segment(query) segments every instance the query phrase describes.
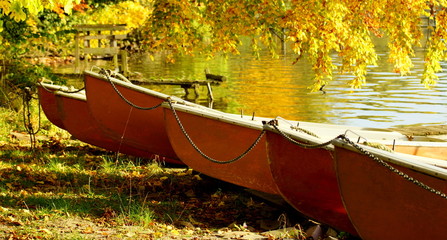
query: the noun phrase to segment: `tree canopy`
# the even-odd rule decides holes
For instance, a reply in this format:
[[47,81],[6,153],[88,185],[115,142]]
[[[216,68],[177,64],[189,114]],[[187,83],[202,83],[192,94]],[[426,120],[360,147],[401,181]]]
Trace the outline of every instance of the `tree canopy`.
[[[313,90],[317,90],[331,80],[336,68],[338,72],[351,74],[355,76],[350,84],[355,88],[363,86],[369,65],[376,65],[379,60],[374,44],[374,38],[386,37],[388,41],[389,56],[387,60],[394,65],[394,71],[404,75],[410,73],[413,66],[411,58],[415,55],[415,47],[420,47],[423,39],[427,36],[428,42],[425,54],[425,70],[420,82],[428,87],[435,84],[438,79],[436,73],[442,70],[440,62],[446,59],[447,19],[447,0],[281,0],[152,0],[138,1],[125,1],[145,4],[145,9],[123,2],[119,11],[130,11],[139,12],[143,14],[134,14],[129,21],[139,30],[143,37],[142,45],[152,54],[166,50],[172,60],[176,54],[201,54],[211,57],[217,54],[226,53],[238,54],[238,48],[242,43],[241,37],[250,37],[253,50],[256,54],[260,49],[267,48],[273,56],[278,56],[278,45],[285,41],[296,55],[296,61],[306,57],[311,64],[314,74]],[[17,22],[25,22],[48,9],[55,9],[61,14],[70,14],[71,10],[83,3],[87,5],[95,1],[67,0],[0,0],[1,14]],[[424,32],[422,19],[427,19],[434,24],[428,28],[426,36]],[[0,19],[0,31],[7,29],[7,24]],[[334,53],[343,61],[339,64],[334,63]],[[96,0],[102,4],[110,2],[118,3],[123,1]],[[0,43],[6,35],[1,33]]]
[[[266,46],[274,56],[278,37],[290,43],[298,61],[301,57],[307,57],[311,63],[315,74],[313,90],[318,89],[332,79],[333,70],[338,68],[339,72],[350,73],[355,76],[350,85],[355,88],[360,87],[364,84],[368,66],[377,64],[378,58],[373,41],[374,37],[388,37],[389,60],[394,66],[394,71],[404,75],[409,73],[413,65],[411,58],[414,54],[414,48],[420,46],[423,38],[422,19],[425,18],[436,24],[428,29],[429,35],[428,46],[426,50],[425,69],[421,82],[427,86],[435,84],[438,79],[436,73],[442,70],[439,62],[445,59],[445,47],[447,17],[446,10],[447,0],[408,0],[404,1],[386,0],[219,0],[155,0],[153,13],[145,25],[146,47],[154,52],[168,49],[173,54],[192,54],[196,53],[212,55],[223,52],[228,53],[238,53],[238,47],[241,43],[241,36],[249,36],[252,40],[252,46],[255,51]],[[342,60],[342,65],[335,65],[332,56],[335,52]]]

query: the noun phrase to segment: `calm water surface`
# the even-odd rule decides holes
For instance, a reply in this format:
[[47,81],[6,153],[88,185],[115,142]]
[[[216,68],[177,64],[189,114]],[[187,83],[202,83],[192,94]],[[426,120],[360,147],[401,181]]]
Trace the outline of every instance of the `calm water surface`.
[[[221,85],[213,87],[214,102],[212,107],[226,112],[235,113],[242,113],[250,115],[254,112],[256,116],[273,117],[280,116],[288,119],[326,123],[385,128],[393,126],[447,124],[447,73],[441,73],[439,83],[431,89],[426,89],[420,82],[423,64],[423,52],[419,50],[413,60],[415,66],[411,75],[401,76],[392,72],[392,67],[386,62],[387,56],[385,52],[381,54],[380,66],[370,68],[367,78],[367,84],[361,89],[351,89],[348,84],[352,77],[347,75],[336,75],[334,80],[325,89],[326,93],[318,92],[311,93],[308,88],[312,82],[312,74],[310,66],[304,61],[291,65],[294,60],[292,54],[287,54],[277,59],[265,56],[258,60],[253,57],[249,51],[242,51],[241,55],[224,57],[218,57],[209,61],[200,56],[192,57],[179,57],[174,64],[165,63],[162,57],[156,57],[154,61],[144,55],[132,55],[129,63],[131,71],[140,72],[143,78],[164,79],[205,79],[205,68],[211,73],[226,76],[227,81]],[[184,90],[177,86],[145,86],[171,95],[184,96]],[[186,99],[207,105],[208,103],[206,87],[202,87],[200,96],[196,99],[192,92]],[[105,63],[93,62],[100,65]],[[335,55],[334,62],[338,61]]]
[[[258,116],[272,117],[279,116],[289,119],[327,123],[352,125],[370,127],[386,127],[406,125],[433,124],[447,124],[447,74],[441,73],[439,83],[431,89],[426,89],[420,82],[423,65],[423,52],[417,52],[421,56],[413,58],[415,67],[411,75],[401,76],[392,72],[392,66],[386,63],[387,54],[381,54],[380,66],[370,68],[367,78],[367,84],[361,89],[351,89],[348,84],[353,76],[336,75],[334,81],[325,87],[326,94],[319,92],[311,93],[308,88],[311,83],[312,75],[309,65],[302,61],[292,66],[293,58],[291,54],[275,59],[264,57],[259,60],[254,59],[250,53],[243,53],[238,56],[229,56],[228,59],[218,58],[208,61],[200,57],[186,57],[178,58],[176,64],[166,64],[160,59],[153,61],[146,57],[133,58],[131,62],[132,70],[140,72],[146,77],[173,79],[204,79],[204,69],[208,69],[212,73],[226,76],[228,81],[220,86],[213,87],[213,92],[215,99],[213,107],[226,112],[250,114],[254,112]],[[168,94],[183,95],[184,91],[179,87],[166,87],[158,89]],[[202,95],[195,101],[206,104],[206,88],[202,88]]]

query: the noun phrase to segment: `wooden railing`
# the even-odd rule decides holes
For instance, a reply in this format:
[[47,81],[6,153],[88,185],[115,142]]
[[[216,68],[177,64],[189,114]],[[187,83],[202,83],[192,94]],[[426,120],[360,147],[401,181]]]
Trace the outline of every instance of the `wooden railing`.
[[127,55],[125,51],[121,51],[117,41],[123,40],[127,38],[127,34],[116,34],[116,32],[126,30],[126,24],[99,24],[97,25],[78,25],[74,27],[77,30],[75,38],[76,43],[75,54],[75,72],[80,72],[81,56],[89,55],[102,56],[109,56],[113,58],[115,68],[119,69],[118,55],[121,55],[122,61],[121,72],[127,73]]

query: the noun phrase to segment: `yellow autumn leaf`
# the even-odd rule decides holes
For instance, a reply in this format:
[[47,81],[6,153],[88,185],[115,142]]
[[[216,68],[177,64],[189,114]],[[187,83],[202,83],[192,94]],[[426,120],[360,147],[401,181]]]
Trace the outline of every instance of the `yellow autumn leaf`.
[[200,180],[204,180],[199,176],[201,175],[194,175],[193,178],[200,181]]
[[166,180],[169,178],[166,176],[162,176],[164,177],[160,177],[159,180],[162,181]]
[[94,233],[94,229],[90,226],[87,226],[84,230],[80,231],[84,234],[93,234]]
[[0,206],[0,212],[3,212],[4,213],[9,211],[9,209],[4,207]]
[[39,232],[42,232],[48,234],[52,234],[52,233],[49,229],[43,228],[44,229],[39,229]]

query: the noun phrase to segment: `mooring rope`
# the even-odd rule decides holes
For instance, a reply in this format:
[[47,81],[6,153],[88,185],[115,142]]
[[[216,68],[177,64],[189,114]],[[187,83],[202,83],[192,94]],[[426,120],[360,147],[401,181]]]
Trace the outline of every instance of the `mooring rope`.
[[447,199],[447,194],[435,189],[420,181],[399,170],[376,156],[372,153],[366,150],[359,145],[352,141],[344,135],[341,135],[336,138],[340,139],[351,145],[361,153],[367,156],[372,159],[376,162],[385,167],[392,172],[395,173],[404,179],[422,188],[423,189],[435,194],[445,199]]
[[196,145],[187,132],[184,127],[180,120],[180,119],[174,107],[170,98],[168,98],[167,101],[180,128],[182,132],[187,139],[188,141],[195,150],[203,157],[209,161],[219,164],[227,164],[235,162],[245,157],[248,153],[252,151],[259,142],[264,135],[266,130],[262,130],[259,135],[255,140],[248,148],[247,150],[246,150],[238,156],[232,159],[228,160],[217,160],[207,155]]
[[302,132],[311,136],[318,138],[320,138],[319,136],[312,132],[306,129],[299,127],[299,123],[298,121],[296,126],[289,121],[279,116],[278,116],[274,119],[276,120],[280,120],[290,125],[290,129],[297,131]]
[[115,91],[119,96],[122,100],[123,100],[129,105],[137,109],[142,110],[152,110],[157,108],[161,106],[164,101],[163,101],[158,104],[151,107],[145,107],[139,106],[133,103],[124,96],[119,90],[113,82],[113,81],[110,77],[110,75],[108,71],[103,69],[100,72],[100,74],[104,75],[112,86]]

